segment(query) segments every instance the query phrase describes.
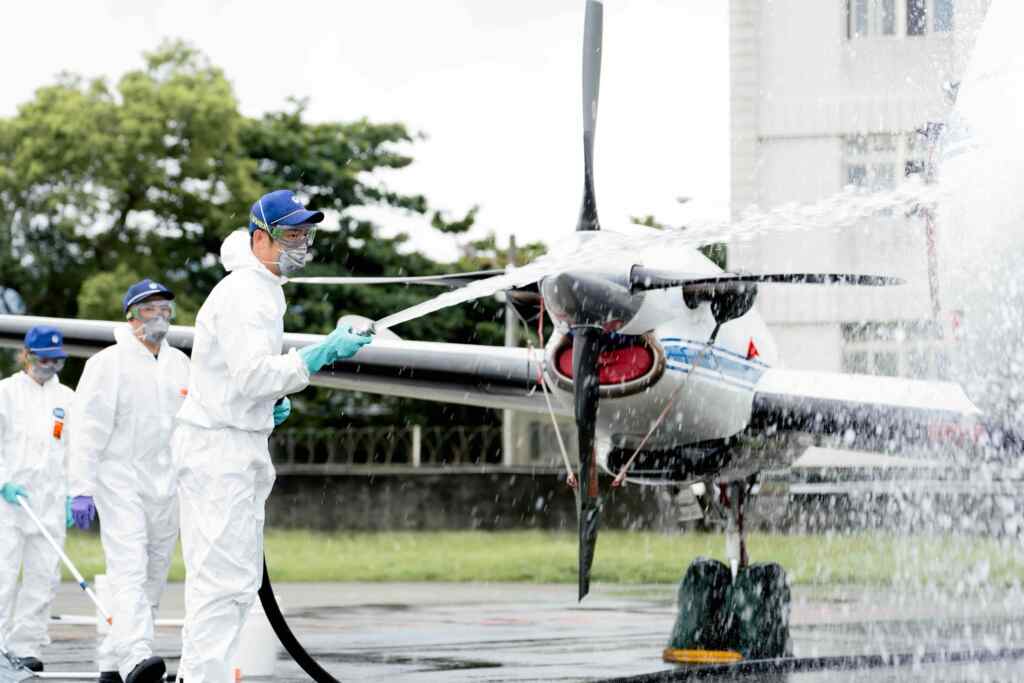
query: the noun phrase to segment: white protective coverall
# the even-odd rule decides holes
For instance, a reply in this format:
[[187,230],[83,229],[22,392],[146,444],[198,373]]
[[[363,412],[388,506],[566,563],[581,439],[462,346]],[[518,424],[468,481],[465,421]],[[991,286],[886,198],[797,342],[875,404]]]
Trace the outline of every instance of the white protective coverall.
[[[23,371],[0,381],[0,483],[11,482],[23,486],[28,494],[27,501],[57,542],[63,544],[66,531],[66,498],[67,494],[66,451],[70,438],[68,421],[73,407],[74,393],[54,376],[41,385]],[[50,616],[50,606],[59,582],[59,557],[22,507],[0,500],[0,633],[10,654],[22,657],[40,657],[40,648],[49,643],[47,627]],[[19,570],[23,572],[21,587],[17,586]]]
[[100,529],[113,605],[106,606],[113,616],[113,625],[99,649],[98,662],[101,671],[119,670],[123,679],[138,663],[152,655],[154,621],[166,582],[178,533],[176,475],[171,459],[170,442],[175,416],[186,397],[190,363],[186,355],[163,340],[156,358],[126,325],[115,329],[116,343],[93,356],[87,362],[76,391],[75,420],[69,467],[71,496],[92,495],[100,518]]
[[278,398],[302,389],[309,384],[309,370],[297,351],[282,354],[285,279],[274,275],[252,254],[248,231],[237,231],[228,236],[221,247],[221,260],[229,274],[216,285],[199,311],[195,325],[189,393],[181,410],[172,442],[173,456],[177,464],[183,550],[186,567],[186,614],[179,676],[189,683],[230,683],[229,664],[237,648],[239,633],[262,581],[264,507],[276,477],[268,449],[268,437],[273,428],[273,405]]

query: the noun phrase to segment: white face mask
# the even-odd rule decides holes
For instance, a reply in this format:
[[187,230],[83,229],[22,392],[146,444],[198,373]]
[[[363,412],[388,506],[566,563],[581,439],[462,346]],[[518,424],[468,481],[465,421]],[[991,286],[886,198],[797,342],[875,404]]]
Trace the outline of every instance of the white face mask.
[[59,373],[64,364],[63,360],[59,360],[55,362],[41,363],[34,361],[30,362],[28,372],[34,379],[43,384]]
[[160,344],[168,333],[169,327],[169,321],[161,316],[158,316],[142,322],[142,335],[145,340],[151,343]]
[[304,246],[299,248],[283,249],[279,255],[277,265],[282,276],[288,275],[298,271],[305,267],[308,248]]

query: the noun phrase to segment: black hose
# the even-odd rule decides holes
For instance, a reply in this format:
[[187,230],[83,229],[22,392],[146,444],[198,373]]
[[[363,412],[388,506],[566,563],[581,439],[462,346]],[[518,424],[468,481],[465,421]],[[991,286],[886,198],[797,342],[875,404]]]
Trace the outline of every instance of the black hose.
[[320,666],[309,654],[298,640],[287,623],[274,594],[266,562],[264,556],[263,569],[263,581],[258,593],[265,613],[278,639],[295,662],[317,683],[341,683]]

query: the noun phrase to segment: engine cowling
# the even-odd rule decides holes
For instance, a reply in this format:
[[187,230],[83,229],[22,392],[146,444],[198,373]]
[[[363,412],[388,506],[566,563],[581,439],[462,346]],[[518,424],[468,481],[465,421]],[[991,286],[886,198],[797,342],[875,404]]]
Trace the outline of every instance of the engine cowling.
[[[628,335],[606,334],[598,363],[599,388],[601,398],[611,398],[627,396],[640,392],[654,384],[665,371],[665,356],[661,347],[651,335]],[[553,344],[548,360],[556,386],[565,391],[572,392],[574,387],[572,356],[572,334],[565,334]]]

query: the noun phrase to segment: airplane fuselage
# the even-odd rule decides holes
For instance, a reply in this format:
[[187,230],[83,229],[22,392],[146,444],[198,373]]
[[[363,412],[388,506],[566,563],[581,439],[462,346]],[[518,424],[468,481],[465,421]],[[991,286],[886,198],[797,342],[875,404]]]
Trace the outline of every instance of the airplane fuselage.
[[[679,288],[636,293],[631,318],[610,320],[604,326],[609,350],[602,354],[601,396],[597,424],[599,465],[614,475],[624,459],[641,447],[653,457],[639,457],[630,473],[646,481],[659,478],[686,479],[688,472],[698,479],[699,462],[684,462],[704,458],[708,449],[742,431],[749,422],[755,385],[765,370],[778,362],[777,347],[766,325],[755,309],[721,325],[711,342],[716,323],[708,302],[691,309]],[[547,381],[557,399],[565,406],[573,405],[573,389],[571,363],[572,325],[555,311],[550,314],[557,330],[546,346]],[[695,250],[669,255],[643,254],[642,266],[708,276],[719,274],[722,270],[702,254]],[[622,273],[603,269],[586,272],[597,279],[622,281]],[[677,460],[674,475],[664,477],[660,474],[671,459]]]

